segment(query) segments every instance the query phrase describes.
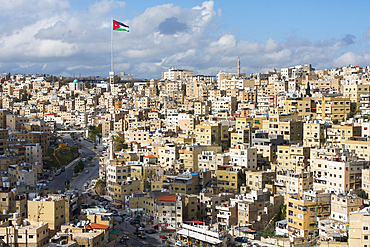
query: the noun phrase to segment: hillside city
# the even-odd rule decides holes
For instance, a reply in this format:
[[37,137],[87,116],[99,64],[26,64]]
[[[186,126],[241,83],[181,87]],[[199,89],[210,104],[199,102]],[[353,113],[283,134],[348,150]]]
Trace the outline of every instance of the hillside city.
[[241,72],[241,61],[237,60],[234,73],[219,72],[216,76],[195,75],[190,70],[171,67],[158,79],[135,79],[134,75],[122,73],[109,78],[95,77],[68,77],[37,74],[33,75],[4,73],[0,75],[0,177],[0,246],[29,247],[48,246],[52,247],[187,246],[326,246],[334,247],[370,246],[370,210],[368,196],[370,192],[370,67],[349,66],[318,71],[309,64],[247,75]]

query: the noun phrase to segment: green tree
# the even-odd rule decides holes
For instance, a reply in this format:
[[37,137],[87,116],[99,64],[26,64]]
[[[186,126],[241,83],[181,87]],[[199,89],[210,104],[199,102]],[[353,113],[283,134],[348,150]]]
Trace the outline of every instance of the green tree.
[[359,189],[357,192],[357,194],[360,198],[367,199],[368,198],[368,194],[362,189]]
[[115,151],[119,151],[123,149],[127,149],[128,147],[129,146],[125,143],[125,139],[123,137],[119,136],[118,135],[115,139],[115,144],[116,148]]
[[87,81],[84,82],[85,86],[86,89],[91,89],[92,88],[91,84]]
[[21,101],[27,101],[28,100],[28,96],[27,93],[23,93],[22,96]]
[[311,97],[312,95],[310,89],[310,84],[308,80],[307,85],[306,92],[306,96]]
[[333,119],[333,124],[338,124],[339,122],[338,118],[337,120],[336,118],[334,121]]
[[99,124],[97,127],[93,126],[89,126],[89,139],[94,141],[96,140],[96,136],[99,136],[97,137],[101,138],[102,130],[102,124]]
[[347,120],[349,120],[349,119],[354,117],[356,114],[356,113],[352,111],[348,113],[347,116]]
[[116,84],[120,83],[121,81],[121,80],[120,76],[116,75],[113,80],[113,83]]
[[160,94],[160,92],[158,84],[156,84],[156,95],[159,96]]

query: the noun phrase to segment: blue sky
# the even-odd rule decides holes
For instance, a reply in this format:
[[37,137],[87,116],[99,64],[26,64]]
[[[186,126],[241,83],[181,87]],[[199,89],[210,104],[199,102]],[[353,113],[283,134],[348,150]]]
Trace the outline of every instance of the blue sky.
[[235,72],[237,57],[241,59],[243,73],[264,72],[272,69],[310,63],[317,69],[327,69],[350,64],[364,66],[370,65],[370,26],[367,1],[244,1],[240,0],[230,1],[164,1],[160,0],[122,1],[104,0],[100,1],[36,0],[18,0],[12,1],[0,0],[3,9],[0,13],[0,72],[23,73],[42,73],[69,76],[74,74],[107,76],[110,69],[110,32],[112,18],[130,25],[130,33],[114,32],[114,70],[117,74],[122,71],[134,74],[136,78],[160,78],[162,72],[172,66],[193,70],[195,74],[215,75],[220,71]]

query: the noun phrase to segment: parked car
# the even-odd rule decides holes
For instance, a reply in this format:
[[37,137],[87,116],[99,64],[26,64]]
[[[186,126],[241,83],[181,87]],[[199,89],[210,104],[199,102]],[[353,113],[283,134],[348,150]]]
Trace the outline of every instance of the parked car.
[[52,181],[54,179],[51,177],[49,177],[49,181]]
[[175,244],[175,246],[180,246],[178,247],[187,246],[187,243],[179,240],[177,240]]
[[121,239],[125,240],[129,240],[129,236],[124,234],[124,235],[121,236]]
[[131,221],[130,224],[132,225],[136,225],[138,223],[135,221]]
[[149,229],[144,231],[146,232],[144,233],[153,234],[157,232],[153,229]]
[[248,238],[244,237],[235,237],[234,240],[238,242],[248,243],[246,242],[248,242]]
[[89,173],[89,170],[85,170],[85,173]]
[[163,235],[160,235],[159,238],[163,239],[167,239],[167,236]]

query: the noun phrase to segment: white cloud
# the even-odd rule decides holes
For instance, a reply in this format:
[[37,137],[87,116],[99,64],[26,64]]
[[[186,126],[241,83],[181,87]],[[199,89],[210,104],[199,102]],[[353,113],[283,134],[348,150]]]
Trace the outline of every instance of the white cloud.
[[[223,14],[221,9],[215,10],[214,1],[205,1],[201,5],[187,8],[170,4],[159,5],[148,8],[142,13],[129,20],[124,13],[129,11],[124,1],[103,0],[95,2],[85,9],[81,10],[72,9],[69,0],[27,0],[1,1],[3,7],[0,16],[4,21],[0,23],[0,61],[3,70],[36,73],[35,69],[42,70],[46,73],[64,74],[79,73],[86,75],[98,75],[107,76],[110,66],[110,49],[111,19],[112,15],[130,26],[130,32],[114,32],[114,64],[117,75],[120,71],[135,74],[135,77],[144,78],[160,77],[162,71],[167,69],[170,65],[194,70],[194,74],[206,74],[215,75],[219,70],[236,72],[236,61],[240,56],[243,71],[248,73],[262,71],[269,68],[277,68],[308,63],[325,68],[338,65],[370,63],[369,52],[365,51],[359,54],[348,51],[338,57],[344,47],[357,42],[353,35],[347,34],[334,38],[312,42],[307,39],[299,39],[293,36],[284,42],[271,37],[263,42],[238,39],[231,29],[219,33],[219,17]],[[370,37],[370,28],[363,35],[365,40]]]

